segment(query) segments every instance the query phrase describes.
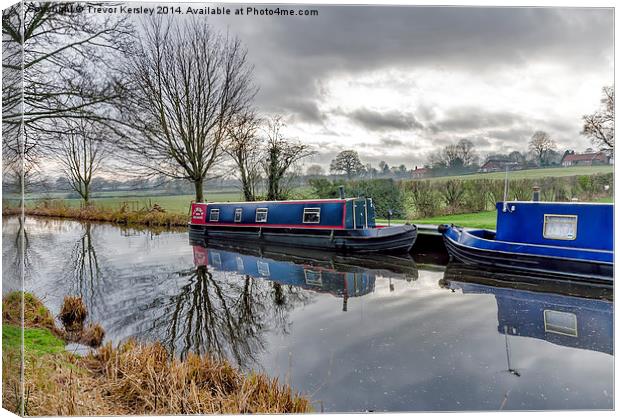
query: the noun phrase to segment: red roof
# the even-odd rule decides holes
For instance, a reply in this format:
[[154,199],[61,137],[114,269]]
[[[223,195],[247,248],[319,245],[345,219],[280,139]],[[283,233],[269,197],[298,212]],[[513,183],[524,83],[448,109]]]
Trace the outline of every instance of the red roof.
[[576,154],[570,154],[565,156],[563,160],[564,161],[585,161],[600,160],[605,161],[606,157],[604,153],[600,152],[596,153]]

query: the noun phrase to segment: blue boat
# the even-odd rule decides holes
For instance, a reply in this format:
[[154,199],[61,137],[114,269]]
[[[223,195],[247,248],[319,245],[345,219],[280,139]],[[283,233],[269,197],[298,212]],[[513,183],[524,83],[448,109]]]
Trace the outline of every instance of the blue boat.
[[224,202],[192,203],[189,227],[190,237],[194,239],[203,238],[209,241],[217,240],[310,248],[322,250],[332,250],[350,253],[409,252],[413,245],[417,236],[417,229],[413,224],[387,227],[377,226],[375,222],[375,208],[371,198],[343,198],[335,199],[245,202]]
[[613,204],[582,203],[568,202],[516,202],[499,202],[496,207],[497,211],[497,231],[482,229],[468,229],[453,225],[442,225],[438,228],[443,234],[445,244],[450,257],[466,264],[491,268],[530,273],[535,275],[574,280],[582,280],[599,283],[613,283]]

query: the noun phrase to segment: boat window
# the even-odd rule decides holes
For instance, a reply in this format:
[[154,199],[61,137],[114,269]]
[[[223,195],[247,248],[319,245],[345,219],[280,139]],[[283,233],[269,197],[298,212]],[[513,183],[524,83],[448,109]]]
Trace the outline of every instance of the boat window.
[[240,273],[244,273],[245,270],[244,265],[243,259],[239,256],[236,257],[237,271]]
[[319,271],[304,269],[305,281],[306,285],[322,286],[322,275],[320,271]]
[[219,209],[211,209],[210,212],[210,216],[209,220],[213,222],[218,222],[219,220]]
[[544,318],[545,332],[549,332],[559,334],[570,336],[577,337],[577,318],[574,313],[549,310],[544,310]]
[[258,273],[262,276],[270,276],[270,272],[269,265],[267,262],[259,261],[257,259],[257,265]]
[[266,208],[257,208],[256,211],[256,222],[258,223],[262,222],[263,223],[267,222],[268,209]]
[[236,210],[235,208],[234,221],[235,222],[241,222],[242,214],[242,208],[237,208]]
[[304,208],[303,219],[303,223],[320,223],[320,208]]
[[543,237],[547,239],[564,240],[575,240],[577,235],[577,215],[560,215],[544,214]]
[[221,258],[220,253],[216,252],[211,252],[211,265],[215,267],[221,268]]

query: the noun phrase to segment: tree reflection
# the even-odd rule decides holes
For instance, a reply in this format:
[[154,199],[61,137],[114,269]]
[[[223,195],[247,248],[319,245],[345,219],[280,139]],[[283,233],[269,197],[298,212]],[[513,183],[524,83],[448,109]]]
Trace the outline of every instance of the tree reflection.
[[70,277],[70,284],[71,294],[82,297],[87,306],[92,309],[105,300],[102,292],[106,285],[99,262],[96,249],[93,243],[92,230],[92,225],[89,223],[82,224],[84,229],[82,234],[72,248],[67,266],[70,270],[66,276]]
[[[22,216],[17,216],[17,226],[14,237],[12,235],[12,245],[3,246],[3,292],[7,293],[12,291],[21,290],[23,287],[22,277],[24,281],[31,277],[33,270],[33,251],[27,230],[26,231],[25,220]],[[14,228],[6,228],[10,231]]]
[[190,352],[201,354],[207,353],[234,362],[241,367],[246,367],[256,362],[257,357],[265,348],[265,333],[271,330],[287,333],[289,325],[289,312],[297,306],[307,303],[310,299],[310,293],[302,289],[254,278],[248,275],[222,274],[214,275],[204,265],[178,273],[182,277],[187,277],[187,283],[180,288],[180,292],[165,303],[163,315],[155,321],[154,329],[165,329],[162,339],[171,351],[183,358]]

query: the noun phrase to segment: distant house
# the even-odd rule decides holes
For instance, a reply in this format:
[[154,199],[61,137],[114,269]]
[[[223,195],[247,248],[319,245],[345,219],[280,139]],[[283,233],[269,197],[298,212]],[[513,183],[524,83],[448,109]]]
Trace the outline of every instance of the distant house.
[[431,174],[431,170],[428,168],[422,167],[418,168],[416,165],[415,168],[411,173],[412,178],[415,179],[423,178],[428,176]]
[[565,167],[576,166],[583,166],[602,165],[610,163],[610,158],[603,152],[594,152],[588,153],[578,154],[574,153],[566,153],[561,161],[561,165]]
[[483,173],[501,171],[505,170],[507,165],[510,165],[513,171],[516,167],[514,167],[515,163],[510,160],[491,159],[486,161],[484,165],[479,169],[479,172],[485,172]]

